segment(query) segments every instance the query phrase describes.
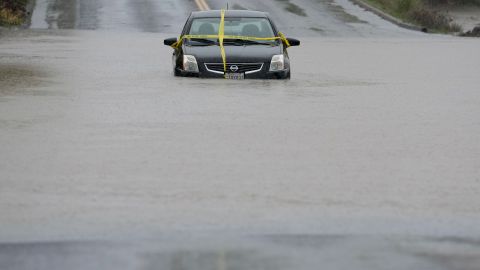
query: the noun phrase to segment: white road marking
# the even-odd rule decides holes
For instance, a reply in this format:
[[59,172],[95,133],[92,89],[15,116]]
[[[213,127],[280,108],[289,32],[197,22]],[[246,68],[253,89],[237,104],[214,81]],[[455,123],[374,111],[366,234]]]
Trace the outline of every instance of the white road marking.
[[210,10],[210,8],[208,4],[207,4],[205,0],[195,0],[195,2],[197,5],[199,9],[199,10],[204,11]]

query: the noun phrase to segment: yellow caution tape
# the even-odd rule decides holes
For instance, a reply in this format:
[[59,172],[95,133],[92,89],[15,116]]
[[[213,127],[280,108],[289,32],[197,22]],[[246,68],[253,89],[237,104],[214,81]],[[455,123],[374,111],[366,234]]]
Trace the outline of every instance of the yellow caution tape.
[[[232,39],[251,40],[267,41],[274,40],[280,40],[284,41],[287,45],[289,47],[290,45],[287,40],[283,35],[283,34],[279,32],[279,36],[277,37],[267,37],[263,38],[259,37],[239,36],[235,35],[223,35],[223,39]],[[220,35],[185,35],[180,38],[181,39],[172,45],[170,45],[174,48],[176,48],[180,47],[184,39],[196,39],[194,38],[203,39],[218,39]]]
[[222,8],[221,13],[221,18],[219,28],[218,36],[222,59],[223,63],[224,71],[224,75],[225,77],[226,69],[226,56],[224,47],[223,43],[224,39],[224,20],[225,12]]
[[224,30],[225,10],[221,9],[221,15],[219,28],[218,35],[185,35],[181,36],[177,42],[171,45],[172,48],[177,49],[180,47],[185,39],[196,39],[194,38],[203,39],[218,39],[224,68],[224,75],[226,72],[227,63],[226,59],[226,55],[223,43],[225,39],[232,39],[249,40],[266,41],[277,40],[281,40],[287,47],[290,47],[290,43],[283,33],[279,32],[277,37],[251,37],[247,36],[227,35],[224,34]]
[[288,40],[282,32],[278,32],[279,36],[280,39],[286,44],[287,48],[291,46]]

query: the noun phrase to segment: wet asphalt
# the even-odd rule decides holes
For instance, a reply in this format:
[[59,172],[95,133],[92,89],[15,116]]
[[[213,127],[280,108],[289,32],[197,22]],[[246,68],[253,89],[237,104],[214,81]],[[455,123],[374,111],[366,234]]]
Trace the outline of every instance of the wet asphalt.
[[[177,33],[189,11],[196,9],[195,1],[85,1],[38,1],[30,30],[0,31],[0,269],[405,269],[479,269],[480,261],[480,153],[478,116],[480,112],[478,40],[417,33],[398,28],[346,2],[333,3],[309,1],[242,1],[231,6],[269,10],[281,29],[301,37],[303,46],[290,49],[293,71],[291,81],[248,81],[204,80],[172,77],[170,63],[171,49],[161,45],[163,39]],[[208,1],[211,8],[221,7],[223,3]]]
[[[99,0],[37,0],[31,24],[31,29],[77,29],[154,32],[165,33],[180,33],[186,18],[190,12],[198,9],[194,1],[160,0],[119,0],[115,1]],[[372,13],[366,12],[359,7],[346,0],[274,0],[266,1],[247,0],[243,1],[228,1],[229,9],[247,9],[264,11],[268,12],[280,29],[287,35],[310,36],[366,37],[377,36],[410,36],[419,34],[398,27],[381,19]],[[221,9],[227,6],[226,1],[211,0],[206,3],[212,9]]]
[[30,28],[35,29],[75,29],[121,31],[165,32],[177,33],[181,31],[186,18],[190,12],[198,8],[193,1],[161,0],[162,1],[146,0],[117,0],[113,1],[105,0],[36,0],[36,5],[32,15],[32,19]]

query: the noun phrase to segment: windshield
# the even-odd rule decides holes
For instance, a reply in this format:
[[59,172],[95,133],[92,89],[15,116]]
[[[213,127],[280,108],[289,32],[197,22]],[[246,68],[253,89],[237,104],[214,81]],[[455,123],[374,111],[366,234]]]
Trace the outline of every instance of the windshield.
[[[269,20],[265,18],[225,18],[224,25],[224,34],[234,36],[242,36],[264,38],[274,37],[275,35]],[[189,35],[217,35],[219,30],[220,18],[198,18],[193,20],[189,31]],[[198,43],[209,44],[217,43],[217,39],[199,40],[201,39],[194,39],[189,42],[194,44]],[[275,40],[269,40],[265,41],[261,40],[254,40],[254,42],[242,42],[245,44],[272,44],[278,42]],[[233,40],[225,39],[225,45],[228,45],[231,41],[239,42],[242,40]]]

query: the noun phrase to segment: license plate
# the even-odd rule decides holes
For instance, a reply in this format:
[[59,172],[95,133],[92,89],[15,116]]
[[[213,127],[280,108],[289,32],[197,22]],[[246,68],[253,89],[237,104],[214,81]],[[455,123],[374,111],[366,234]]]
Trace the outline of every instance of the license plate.
[[226,73],[225,76],[226,79],[237,80],[242,80],[246,77],[244,77],[244,73]]

